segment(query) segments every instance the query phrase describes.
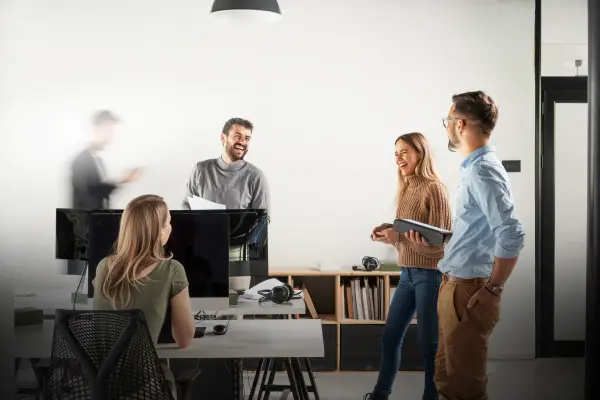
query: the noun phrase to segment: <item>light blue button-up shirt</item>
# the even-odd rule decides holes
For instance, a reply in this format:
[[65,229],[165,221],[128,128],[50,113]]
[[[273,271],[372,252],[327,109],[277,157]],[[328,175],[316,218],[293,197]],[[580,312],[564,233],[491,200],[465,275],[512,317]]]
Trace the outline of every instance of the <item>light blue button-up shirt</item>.
[[524,244],[524,229],[516,216],[507,173],[491,147],[485,146],[471,153],[462,163],[460,183],[454,211],[453,235],[445,248],[444,256],[437,266],[442,273],[465,279],[490,277],[493,269],[495,258],[514,258],[518,256]]

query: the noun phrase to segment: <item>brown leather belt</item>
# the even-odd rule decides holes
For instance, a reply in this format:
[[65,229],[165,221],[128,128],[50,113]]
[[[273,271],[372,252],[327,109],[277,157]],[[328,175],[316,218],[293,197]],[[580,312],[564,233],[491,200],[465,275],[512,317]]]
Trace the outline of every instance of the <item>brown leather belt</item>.
[[489,278],[474,278],[468,279],[460,278],[453,276],[445,274],[442,277],[443,281],[455,282],[460,283],[487,283],[489,280]]

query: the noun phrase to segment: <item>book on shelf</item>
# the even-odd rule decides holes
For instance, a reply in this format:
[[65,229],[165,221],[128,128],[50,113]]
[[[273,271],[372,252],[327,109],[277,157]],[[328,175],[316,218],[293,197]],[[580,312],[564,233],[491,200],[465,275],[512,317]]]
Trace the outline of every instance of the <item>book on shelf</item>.
[[351,277],[342,279],[340,283],[342,294],[341,298],[342,306],[342,318],[345,320],[363,320],[367,321],[372,320],[382,321],[385,317],[384,312],[384,281],[383,277],[373,276],[375,277],[363,276],[358,277]]

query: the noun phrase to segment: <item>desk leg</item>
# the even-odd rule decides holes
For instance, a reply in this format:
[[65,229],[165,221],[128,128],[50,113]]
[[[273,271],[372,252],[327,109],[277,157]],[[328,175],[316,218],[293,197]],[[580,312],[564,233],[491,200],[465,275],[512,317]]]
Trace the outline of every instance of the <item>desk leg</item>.
[[311,385],[309,389],[314,395],[315,400],[320,400],[317,387],[316,380],[315,380],[311,365],[309,358],[304,358],[305,363],[310,382]]
[[258,360],[258,364],[253,381],[248,399],[249,400],[253,400],[255,391],[261,374],[263,363],[266,360],[262,358]]
[[309,400],[309,393],[300,363],[299,358],[292,358],[291,361],[294,372],[297,385],[302,399]]
[[233,400],[244,400],[243,387],[243,368],[241,359],[234,359],[233,362],[232,375],[231,373],[232,381],[232,395]]
[[292,393],[294,397],[294,400],[302,400],[303,398],[300,391],[299,390],[298,385],[296,379],[296,375],[294,371],[294,367],[291,359],[290,358],[286,358],[285,360],[285,364]]
[[[297,392],[295,400],[310,400],[310,393],[314,393],[314,399],[319,400],[320,398],[310,363],[309,358],[303,358],[311,384],[312,385],[308,386],[304,377],[301,365],[303,364],[299,358],[292,358],[290,359],[283,359],[289,379],[289,385],[273,384],[274,379],[279,359],[265,359],[263,366],[265,367],[259,389],[257,400],[266,400],[269,396],[271,392],[281,392],[293,390]],[[293,379],[289,378],[291,372]],[[266,379],[268,373],[269,379]]]
[[[261,386],[258,397],[258,400],[260,400],[261,394],[265,393],[261,399],[266,400],[269,398],[271,391],[271,386],[274,380],[274,379],[278,364],[278,359],[270,358],[265,366],[264,374],[262,379]],[[268,380],[267,378],[267,374],[269,374]]]

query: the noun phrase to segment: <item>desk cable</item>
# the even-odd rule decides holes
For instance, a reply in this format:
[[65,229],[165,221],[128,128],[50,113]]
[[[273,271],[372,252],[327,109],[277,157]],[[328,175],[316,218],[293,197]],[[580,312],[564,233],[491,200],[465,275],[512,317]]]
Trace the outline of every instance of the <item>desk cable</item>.
[[73,307],[73,311],[76,311],[76,306],[78,294],[86,274],[87,273],[88,265],[87,261],[86,260],[83,270],[81,274],[81,277],[78,284],[75,292],[73,295],[72,303]]

